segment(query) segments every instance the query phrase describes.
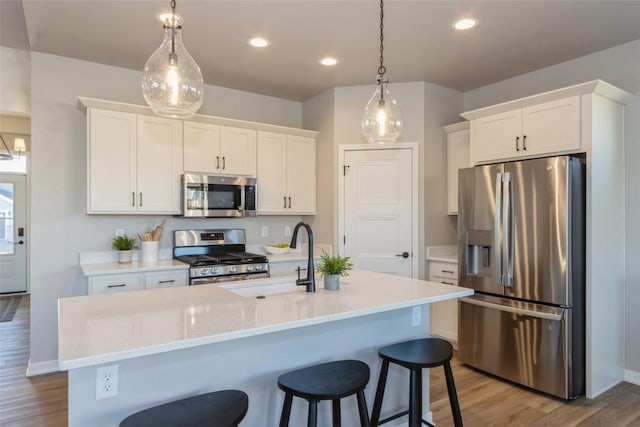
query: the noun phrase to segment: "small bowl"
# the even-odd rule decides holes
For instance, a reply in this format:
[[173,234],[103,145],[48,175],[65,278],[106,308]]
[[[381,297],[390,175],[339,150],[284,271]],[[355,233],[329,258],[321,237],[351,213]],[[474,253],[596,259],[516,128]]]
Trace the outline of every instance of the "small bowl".
[[286,247],[282,248],[268,245],[265,245],[264,248],[269,254],[284,254],[289,252],[291,248],[290,247]]

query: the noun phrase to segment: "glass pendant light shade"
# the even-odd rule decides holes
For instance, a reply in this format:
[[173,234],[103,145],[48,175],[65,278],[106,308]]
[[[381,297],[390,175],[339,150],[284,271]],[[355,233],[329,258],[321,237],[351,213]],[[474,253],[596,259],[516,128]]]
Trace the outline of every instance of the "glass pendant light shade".
[[361,132],[369,144],[382,144],[390,142],[395,142],[402,132],[403,126],[403,121],[399,106],[389,92],[388,85],[384,85],[379,83],[373,95],[365,107],[361,123]]
[[160,116],[176,118],[186,118],[192,116],[202,106],[204,87],[202,75],[199,67],[182,43],[181,28],[178,21],[179,17],[175,14],[173,18],[169,17],[165,23],[163,43],[150,57],[145,64],[142,80],[142,89],[145,100],[155,113]]

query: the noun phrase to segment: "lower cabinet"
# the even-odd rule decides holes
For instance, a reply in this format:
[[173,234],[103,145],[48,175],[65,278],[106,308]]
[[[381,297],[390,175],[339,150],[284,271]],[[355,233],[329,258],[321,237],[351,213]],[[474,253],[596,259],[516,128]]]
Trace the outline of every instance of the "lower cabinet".
[[88,277],[88,294],[92,295],[150,289],[179,286],[186,286],[188,283],[188,270],[164,270],[159,271],[140,273],[114,274],[94,276]]
[[[430,331],[431,335],[441,337],[452,341],[457,348],[458,312],[458,301],[455,299],[431,304],[430,309]],[[458,281],[457,264],[445,262],[433,261],[429,261],[429,280],[453,286],[458,286]]]

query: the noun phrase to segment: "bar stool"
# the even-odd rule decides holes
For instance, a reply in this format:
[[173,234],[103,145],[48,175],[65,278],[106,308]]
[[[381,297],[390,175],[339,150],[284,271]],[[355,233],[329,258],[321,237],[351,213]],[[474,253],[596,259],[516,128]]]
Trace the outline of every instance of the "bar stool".
[[133,414],[124,419],[119,425],[120,427],[236,427],[246,415],[248,408],[248,396],[244,392],[236,390],[224,390],[207,393],[170,402],[146,409]]
[[[403,342],[379,349],[379,355],[382,359],[382,364],[376,392],[371,420],[371,426],[377,426],[407,414],[409,414],[409,427],[420,427],[422,423],[431,424],[422,419],[422,369],[443,366],[445,374],[450,404],[455,426],[459,427],[463,425],[450,363],[453,353],[453,347],[447,340],[436,338],[426,338]],[[389,363],[395,363],[410,370],[410,395],[409,410],[389,417],[379,421]]]
[[320,400],[332,400],[333,427],[341,426],[340,399],[356,394],[361,426],[366,427],[370,426],[364,391],[370,376],[370,370],[366,363],[354,360],[342,360],[312,366],[282,374],[278,379],[278,387],[285,392],[285,398],[282,410],[279,426],[284,427],[289,425],[292,401],[294,396],[308,400],[308,416],[307,427],[313,427],[317,426],[317,405]]

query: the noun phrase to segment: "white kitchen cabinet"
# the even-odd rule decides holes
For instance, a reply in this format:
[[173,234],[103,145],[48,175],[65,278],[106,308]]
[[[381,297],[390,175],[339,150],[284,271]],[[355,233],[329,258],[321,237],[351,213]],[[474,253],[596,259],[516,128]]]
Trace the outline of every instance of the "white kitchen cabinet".
[[136,273],[129,274],[119,274],[99,276],[92,276],[88,278],[88,294],[91,295],[111,293],[133,291],[142,289],[142,284],[140,278],[140,274]]
[[258,214],[280,214],[311,215],[315,214],[316,196],[316,143],[314,138],[269,132],[258,132],[257,176],[258,184]]
[[581,149],[580,128],[580,96],[573,96],[476,118],[471,121],[470,154],[472,164],[489,163],[495,161],[564,153],[576,152]]
[[87,214],[179,214],[179,179],[182,168],[182,125],[180,121],[136,114],[91,108],[88,112],[88,157]]
[[144,282],[144,289],[151,289],[184,286],[188,285],[188,270],[175,270],[171,271],[163,271],[143,273],[142,275]]
[[[458,300],[449,300],[432,304],[430,310],[430,331],[431,335],[442,337],[451,341],[457,344],[458,314]],[[429,280],[452,286],[458,286],[458,267],[456,263],[443,262],[437,261],[429,261]]]
[[469,156],[470,135],[469,122],[462,122],[444,127],[447,134],[447,172],[448,176],[447,185],[447,192],[448,196],[447,209],[449,215],[457,215],[458,209],[458,173],[459,169],[466,168],[471,166]]
[[184,170],[190,172],[197,172],[213,174],[222,174],[252,176],[256,175],[256,130],[231,127],[205,123],[184,121]]
[[121,274],[109,274],[88,276],[88,294],[90,295],[150,289],[184,286],[188,286],[188,270],[184,269],[177,270],[174,269],[170,270],[162,270]]

